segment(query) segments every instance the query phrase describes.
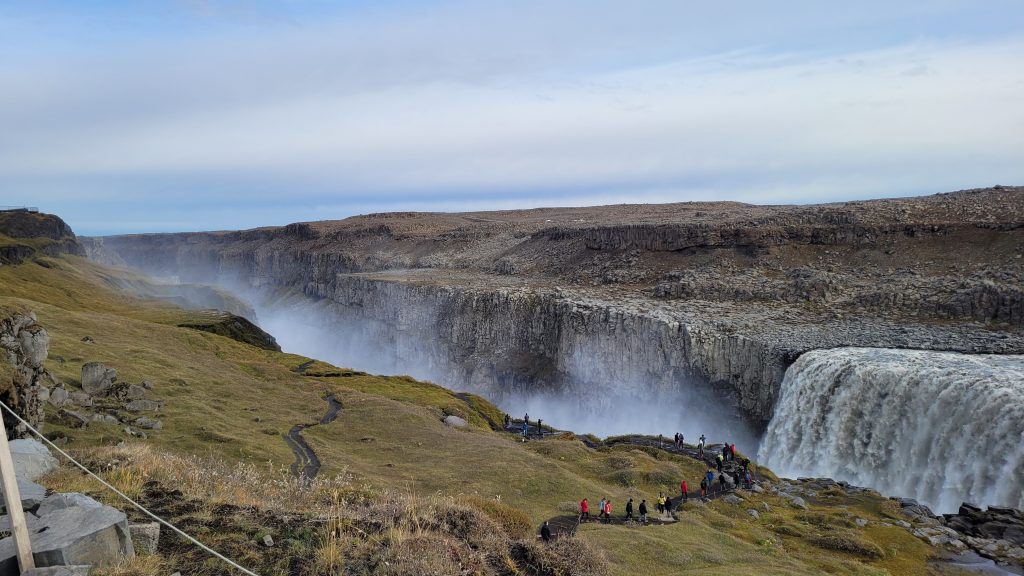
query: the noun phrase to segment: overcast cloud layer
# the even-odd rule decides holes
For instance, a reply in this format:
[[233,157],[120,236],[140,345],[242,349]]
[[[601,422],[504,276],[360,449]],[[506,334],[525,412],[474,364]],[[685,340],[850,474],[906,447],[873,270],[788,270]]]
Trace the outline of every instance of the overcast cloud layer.
[[17,0],[0,6],[0,205],[30,204],[63,215],[80,234],[239,228],[389,210],[447,210],[716,199],[766,203],[808,202],[929,193],[1024,180],[1024,5],[1017,1],[864,2],[840,8],[827,3],[730,2],[728,8],[679,1],[361,2],[149,2],[142,9],[98,3],[76,10],[51,2]]

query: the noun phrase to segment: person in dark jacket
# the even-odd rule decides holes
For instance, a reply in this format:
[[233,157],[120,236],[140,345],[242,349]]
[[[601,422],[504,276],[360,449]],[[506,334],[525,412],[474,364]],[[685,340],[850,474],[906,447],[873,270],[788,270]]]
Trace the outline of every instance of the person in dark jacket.
[[734,484],[737,489],[740,485],[740,475],[738,471],[734,470],[732,474],[733,485]]
[[705,479],[707,484],[705,488],[708,490],[711,490],[714,479],[714,473],[710,468],[706,475]]
[[546,542],[550,542],[552,537],[550,529],[547,521],[545,521],[541,529],[540,534],[542,539]]
[[625,520],[629,521],[629,520],[633,519],[633,500],[634,499],[630,498],[626,505],[625,509],[626,513],[625,516]]
[[672,517],[672,507],[673,503],[670,497],[666,497],[665,506],[665,514],[670,520]]
[[539,437],[543,438],[542,419],[538,419],[537,421],[538,433],[538,437]]
[[702,478],[700,485],[701,493],[701,497],[703,498],[707,498],[708,482],[706,478]]
[[718,472],[722,473],[723,467],[724,459],[722,455],[717,455],[716,460],[717,468]]
[[641,523],[647,523],[647,515],[648,511],[645,498],[640,502],[638,509],[639,515],[639,519]]
[[720,492],[724,492],[726,488],[726,478],[724,473],[720,474],[719,475],[719,480]]

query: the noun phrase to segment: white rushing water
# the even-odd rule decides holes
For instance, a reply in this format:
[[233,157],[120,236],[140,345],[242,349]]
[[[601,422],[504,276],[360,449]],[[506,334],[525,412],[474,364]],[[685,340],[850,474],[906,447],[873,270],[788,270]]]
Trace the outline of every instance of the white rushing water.
[[826,476],[877,489],[884,494],[912,497],[932,507],[937,513],[954,512],[962,501],[1024,508],[1024,356],[969,355],[953,353],[889,349],[847,348],[806,352],[787,370],[773,418],[761,445],[758,459],[783,476]]

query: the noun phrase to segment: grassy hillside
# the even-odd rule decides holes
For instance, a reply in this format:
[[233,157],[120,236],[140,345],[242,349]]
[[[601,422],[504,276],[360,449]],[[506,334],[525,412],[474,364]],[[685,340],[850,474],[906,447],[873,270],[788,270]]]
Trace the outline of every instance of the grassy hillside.
[[[481,398],[457,396],[444,388],[407,378],[366,375],[295,355],[264,350],[221,336],[178,326],[200,320],[203,313],[132,296],[116,288],[133,275],[71,256],[0,267],[0,306],[32,309],[52,337],[48,366],[70,390],[80,387],[81,364],[95,360],[117,368],[120,382],[153,384],[147,396],[167,402],[157,414],[164,428],[116,449],[127,437],[121,424],[92,423],[86,428],[68,428],[49,407],[46,432],[102,469],[125,489],[202,532],[202,536],[268,573],[324,573],[344,565],[347,572],[388,573],[390,561],[419,562],[449,538],[457,538],[453,550],[487,551],[490,564],[475,565],[468,556],[456,571],[506,565],[506,573],[669,574],[938,574],[926,561],[931,550],[903,529],[876,524],[898,519],[896,507],[876,494],[824,494],[802,512],[776,496],[749,494],[743,504],[689,505],[673,525],[641,527],[584,524],[575,543],[553,552],[535,552],[535,529],[545,519],[571,512],[579,499],[611,497],[619,515],[627,498],[652,500],[660,490],[673,491],[684,476],[695,489],[705,468],[697,461],[652,448],[618,446],[593,450],[571,436],[523,443],[514,435],[491,431],[488,421],[500,421],[502,412]],[[310,487],[288,480],[287,468],[294,458],[282,435],[295,425],[317,423],[327,409],[326,395],[333,394],[344,406],[336,421],[307,429],[303,434],[324,465],[319,481]],[[454,534],[447,516],[462,508],[520,528],[504,530],[501,542],[473,546],[470,532]],[[202,557],[179,543],[169,553],[124,567],[125,573],[167,572],[160,564],[193,574]],[[78,473],[64,469],[48,479],[52,487],[102,493]],[[148,481],[183,490],[193,504],[174,507]],[[251,544],[264,532],[289,541],[290,553]],[[441,422],[448,413],[468,419],[469,429],[454,429]],[[337,553],[337,562],[295,564],[290,558],[316,559]],[[222,520],[224,505],[244,508],[238,520]],[[450,556],[420,570],[425,573],[452,568]],[[326,513],[339,498],[360,510]],[[396,520],[387,531],[374,522],[385,515]],[[204,565],[200,573],[220,573],[216,563]],[[382,505],[397,502],[397,512],[381,512]],[[863,528],[850,521],[855,516],[872,522]],[[592,556],[594,565],[567,561]],[[336,518],[335,531],[324,530],[329,518]],[[752,518],[747,509],[760,510],[760,519]]]

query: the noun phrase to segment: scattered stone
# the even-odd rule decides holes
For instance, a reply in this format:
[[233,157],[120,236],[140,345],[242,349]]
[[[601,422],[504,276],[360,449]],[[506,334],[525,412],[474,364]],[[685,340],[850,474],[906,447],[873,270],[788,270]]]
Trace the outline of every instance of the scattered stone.
[[60,463],[50,453],[46,446],[36,440],[28,439],[17,439],[10,441],[9,446],[13,461],[16,476],[32,481],[36,480],[47,473],[57,468]]
[[139,399],[137,400],[133,400],[125,404],[125,408],[130,411],[136,412],[143,411],[158,411],[163,406],[164,402],[162,401]]
[[82,387],[85,392],[93,396],[105,394],[113,385],[116,380],[116,369],[107,367],[101,363],[95,362],[91,362],[82,365]]
[[140,385],[143,388],[147,390],[151,390],[153,389],[153,385],[151,381],[147,380],[143,380]]
[[146,389],[138,385],[130,384],[123,391],[123,398],[129,400],[135,400],[143,398],[145,394]]
[[102,504],[88,496],[80,493],[56,493],[45,498],[40,504],[36,512],[38,516],[42,517],[56,511],[74,507],[85,508],[102,508]]
[[86,393],[81,391],[74,391],[70,393],[66,403],[82,407],[91,407],[93,404],[93,397]]
[[770,512],[771,510],[771,506],[766,502],[762,502],[761,505],[763,511],[766,512]]
[[94,413],[92,416],[92,421],[97,422],[115,424],[119,424],[120,420],[115,416],[105,413]]
[[147,417],[141,417],[134,421],[135,425],[140,428],[155,430],[162,430],[162,424],[160,420]]
[[906,529],[911,529],[912,527],[913,526],[909,523],[903,520],[896,520],[895,523],[896,525]]
[[750,486],[749,490],[752,492],[757,493],[763,493],[765,490],[758,484],[755,483]]
[[464,419],[460,417],[453,415],[449,415],[444,419],[444,423],[452,427],[460,428],[464,428],[468,426],[468,422]]
[[804,509],[804,510],[808,509],[807,505],[803,498],[799,497],[793,497],[791,500],[791,505],[796,508]]
[[729,494],[721,498],[724,502],[735,505],[742,503],[745,500],[733,494]]
[[754,509],[748,509],[747,512],[752,518],[756,520],[759,519],[759,513]]
[[50,391],[48,401],[53,407],[60,408],[69,397],[67,390],[62,387],[56,387]]
[[138,523],[128,525],[134,547],[137,553],[153,554],[156,553],[160,534],[160,524],[156,522]]
[[82,342],[91,344],[95,342],[93,338],[91,336],[85,335],[81,340]]
[[57,414],[59,421],[65,425],[72,428],[82,428],[87,426],[90,420],[91,419],[78,412],[65,409],[60,409]]
[[270,534],[267,534],[263,536],[262,540],[262,544],[267,547],[271,547],[274,545],[274,541]]
[[124,433],[130,436],[145,439],[148,437],[144,431],[134,429],[130,426],[127,426],[123,429]]
[[868,520],[859,517],[854,520],[855,524],[859,527],[864,527],[868,525]]

